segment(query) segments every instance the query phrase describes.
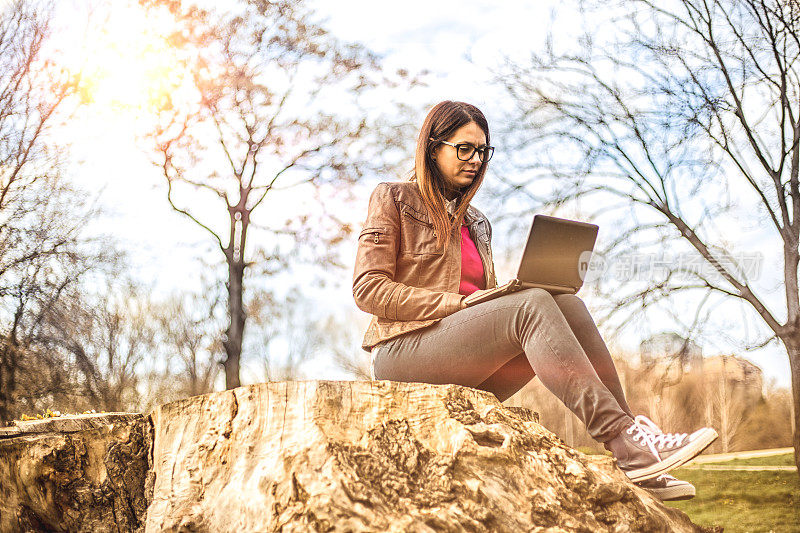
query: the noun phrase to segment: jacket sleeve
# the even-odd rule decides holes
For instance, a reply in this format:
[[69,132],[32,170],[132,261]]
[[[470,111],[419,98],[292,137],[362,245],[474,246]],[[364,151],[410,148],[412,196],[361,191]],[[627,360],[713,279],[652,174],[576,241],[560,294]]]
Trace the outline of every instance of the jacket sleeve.
[[392,320],[421,320],[442,318],[459,310],[464,296],[460,294],[436,291],[406,285],[394,281],[399,250],[400,228],[400,216],[389,185],[383,182],[377,186],[370,198],[367,218],[359,238],[353,282],[353,295],[357,306],[362,310],[381,318]]

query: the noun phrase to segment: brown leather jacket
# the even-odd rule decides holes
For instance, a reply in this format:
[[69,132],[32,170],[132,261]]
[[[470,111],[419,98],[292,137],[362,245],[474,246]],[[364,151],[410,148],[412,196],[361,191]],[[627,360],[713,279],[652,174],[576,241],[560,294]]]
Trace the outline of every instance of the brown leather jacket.
[[[374,315],[363,340],[363,348],[369,352],[378,343],[410,331],[426,327],[459,310],[464,296],[459,293],[461,270],[460,229],[455,228],[446,254],[437,246],[435,233],[416,182],[412,182],[380,183],[371,195],[367,218],[359,237],[353,282],[353,294],[357,305],[361,310]],[[475,243],[483,264],[487,289],[497,286],[491,252],[491,227],[485,216],[470,205],[464,220]],[[446,207],[453,213],[454,201]]]

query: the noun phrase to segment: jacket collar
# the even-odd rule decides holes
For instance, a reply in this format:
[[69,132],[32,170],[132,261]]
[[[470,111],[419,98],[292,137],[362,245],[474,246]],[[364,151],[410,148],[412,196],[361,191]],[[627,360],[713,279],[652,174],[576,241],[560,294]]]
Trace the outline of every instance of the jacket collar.
[[[482,218],[478,211],[470,205],[465,213],[464,223],[469,226],[471,226]],[[452,200],[445,200],[445,206],[448,213],[452,216],[455,214],[457,201],[459,197],[457,197]],[[413,177],[410,181],[417,184],[416,179]],[[414,188],[419,192],[418,186]]]
[[[477,210],[470,205],[467,209],[464,219],[464,223],[469,226],[470,226],[480,219]],[[445,200],[445,206],[448,213],[452,216],[455,214],[458,197],[451,200]]]
[[451,200],[445,200],[445,206],[448,213],[452,216],[454,216],[456,208],[458,197],[455,198]]

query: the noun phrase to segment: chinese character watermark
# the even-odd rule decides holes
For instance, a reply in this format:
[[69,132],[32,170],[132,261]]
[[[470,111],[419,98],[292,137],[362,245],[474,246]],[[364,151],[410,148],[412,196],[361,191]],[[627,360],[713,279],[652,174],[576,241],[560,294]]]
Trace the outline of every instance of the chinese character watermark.
[[698,279],[717,280],[724,277],[720,270],[728,273],[737,279],[755,280],[759,278],[763,262],[763,254],[759,252],[743,252],[720,259],[716,259],[716,266],[696,253],[680,253],[672,255],[661,253],[639,253],[623,254],[609,259],[596,252],[585,252],[580,256],[578,268],[579,274],[586,284],[603,279],[612,279],[616,281],[648,281],[663,278],[670,274],[673,279]]

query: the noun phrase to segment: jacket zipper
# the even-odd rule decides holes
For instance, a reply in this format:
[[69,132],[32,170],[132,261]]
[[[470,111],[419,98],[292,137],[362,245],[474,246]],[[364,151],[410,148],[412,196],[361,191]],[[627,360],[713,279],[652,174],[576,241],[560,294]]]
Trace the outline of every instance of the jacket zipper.
[[386,232],[380,228],[367,228],[361,232],[361,236],[372,235],[374,243],[377,244],[379,243],[379,236]]
[[489,270],[491,263],[491,251],[488,242],[488,238],[484,235],[482,239],[481,239],[486,250],[486,255],[487,255],[484,268],[485,274],[485,285],[484,283],[485,288],[489,288],[490,282],[490,274]]
[[[433,225],[431,223],[423,221],[422,219],[417,216],[416,216],[411,212],[407,210],[403,212],[405,213],[405,215],[422,224],[430,228],[433,228]],[[433,231],[434,239],[437,235],[435,229]]]
[[489,242],[488,235],[482,233],[480,240],[485,248],[486,252],[485,258],[480,252],[480,247],[478,248],[479,254],[481,258],[484,263],[485,285],[486,288],[489,288],[490,282],[490,267],[492,267],[492,257],[491,248]]
[[404,211],[405,215],[411,218],[428,227],[433,227],[431,223],[424,221],[420,218],[411,213],[410,211],[406,210],[407,211]]

